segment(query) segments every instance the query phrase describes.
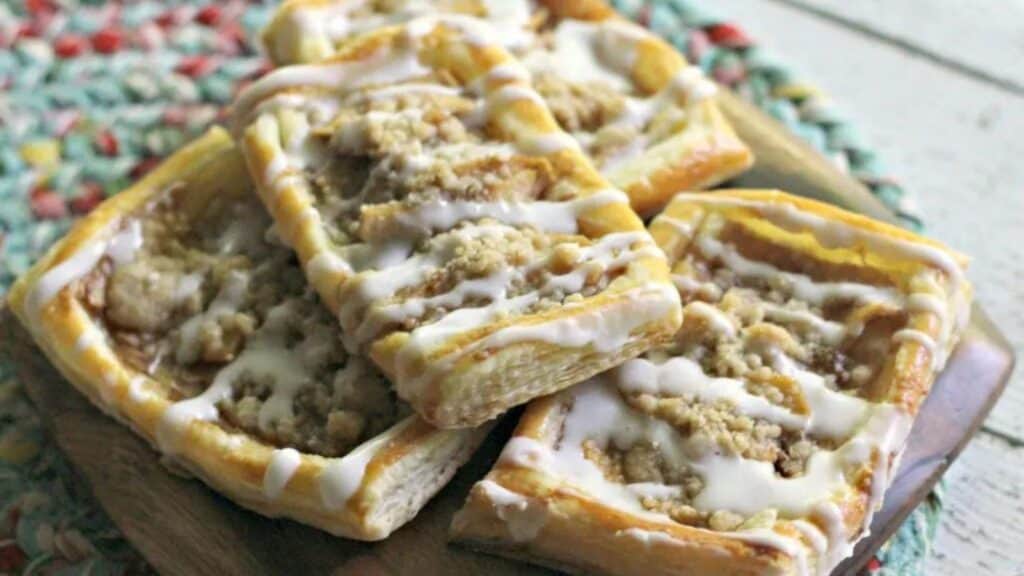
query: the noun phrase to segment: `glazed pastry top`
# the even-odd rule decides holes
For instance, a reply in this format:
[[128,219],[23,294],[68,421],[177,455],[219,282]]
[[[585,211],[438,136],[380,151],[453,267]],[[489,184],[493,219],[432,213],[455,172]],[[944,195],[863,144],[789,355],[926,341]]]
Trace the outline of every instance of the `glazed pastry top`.
[[[716,93],[716,85],[704,77],[698,67],[689,66],[677,52],[652,33],[611,13],[583,14],[591,19],[561,17],[539,3],[523,0],[449,0],[437,3],[412,0],[393,2],[362,2],[340,1],[321,3],[300,2],[284,6],[266,37],[270,50],[279,64],[322,60],[334,56],[345,41],[359,34],[425,17],[457,23],[475,19],[488,28],[488,35],[520,58],[538,90],[563,129],[572,134],[601,171],[608,175],[627,168],[630,161],[683,130],[691,123],[693,110]],[[311,54],[293,54],[286,48],[300,42],[296,37],[309,39]]]
[[[276,498],[298,466],[301,453],[340,458],[392,426],[410,410],[399,402],[380,372],[365,360],[345,353],[336,322],[304,282],[293,253],[281,244],[255,194],[229,195],[213,199],[198,212],[187,206],[195,198],[185,186],[171,186],[139,210],[115,220],[107,234],[102,234],[42,277],[28,298],[34,307],[48,302],[47,296],[68,289],[96,322],[78,338],[76,349],[83,352],[102,344],[110,346],[124,363],[141,375],[131,381],[128,393],[139,402],[156,395],[171,401],[156,430],[156,441],[165,453],[178,454],[183,433],[196,421],[216,422],[231,434],[246,435],[276,447],[264,479],[265,497]],[[365,458],[341,459],[332,474],[323,475],[323,493],[330,495],[357,489]]]
[[[561,393],[543,426],[513,437],[503,453],[498,467],[526,467],[567,481],[586,496],[649,519],[703,528],[776,548],[794,556],[805,573],[825,573],[848,554],[882,498],[918,406],[965,325],[970,290],[963,277],[963,259],[945,249],[898,231],[863,228],[864,222],[834,220],[776,193],[680,195],[651,227],[670,260],[684,304],[684,322],[674,341],[587,383]],[[486,481],[485,487],[500,497],[502,486]]]
[[[634,327],[671,314],[676,297],[666,279],[638,266],[662,266],[663,258],[619,191],[609,187],[584,158],[576,141],[558,128],[520,65],[491,41],[476,21],[448,20],[424,19],[365,38],[345,56],[322,64],[285,67],[257,82],[240,97],[235,116],[249,137],[271,144],[264,163],[270,206],[285,189],[302,189],[309,203],[281,220],[291,222],[291,234],[316,236],[318,245],[305,268],[312,281],[338,313],[349,349],[358,350],[396,331],[411,333],[397,357],[400,381],[424,379],[405,360],[461,337],[482,338],[477,347],[503,345],[528,340],[575,346],[590,342],[600,351],[618,349]],[[637,289],[654,296],[637,299],[631,326],[594,327],[555,322],[518,326],[516,320],[580,306],[585,300],[607,293]]]

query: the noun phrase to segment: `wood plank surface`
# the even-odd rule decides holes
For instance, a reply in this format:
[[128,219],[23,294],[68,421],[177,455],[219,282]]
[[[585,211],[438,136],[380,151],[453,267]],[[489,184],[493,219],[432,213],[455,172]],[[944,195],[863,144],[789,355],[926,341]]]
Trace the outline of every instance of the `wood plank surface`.
[[[1024,484],[1021,480],[1021,474],[1024,469],[1024,451],[1018,446],[1011,446],[1001,439],[982,433],[971,445],[948,475],[944,500],[946,504],[943,522],[940,526],[930,562],[925,573],[930,576],[971,576],[975,575],[1010,576],[1024,576],[1021,549],[1024,542],[1021,521],[1024,516]],[[957,489],[955,496],[950,492]]]
[[[960,39],[948,45],[916,38],[923,48],[951,57],[967,52],[960,46],[984,36],[995,43],[1011,41],[1024,46],[1022,19],[1012,17],[1022,1],[996,2],[996,23],[983,12],[970,12],[974,2],[951,0],[938,3],[914,0],[845,2],[826,0],[719,0],[717,7],[743,25],[761,43],[784,55],[806,77],[832,93],[890,163],[893,175],[918,198],[929,232],[972,256],[971,273],[978,299],[998,323],[1019,355],[1024,349],[1024,164],[1024,97],[882,39],[877,35],[800,8],[799,3],[841,14],[883,34],[929,28],[921,35]],[[1024,460],[1024,371],[1018,369],[980,436],[949,473],[945,498],[947,508],[926,574],[939,576],[969,574],[1024,575],[1024,549],[1017,525],[1024,502],[1021,477]],[[1024,73],[1018,58],[991,65],[988,69]],[[874,3],[888,15],[869,18],[865,5]],[[984,0],[978,4],[987,10],[994,2]],[[999,486],[977,482],[988,477]]]
[[839,0],[781,0],[877,37],[881,41],[891,43],[940,62],[965,75],[973,76],[1014,91],[1024,91],[1024,67],[1020,64],[1024,57],[1024,0]]

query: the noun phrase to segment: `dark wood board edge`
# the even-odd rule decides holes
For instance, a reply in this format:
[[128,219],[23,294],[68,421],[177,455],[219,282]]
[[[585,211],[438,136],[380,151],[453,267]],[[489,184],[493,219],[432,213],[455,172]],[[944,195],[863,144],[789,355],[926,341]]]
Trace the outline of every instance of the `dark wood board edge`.
[[794,135],[783,125],[749,103],[723,89],[718,96],[719,105],[739,136],[754,151],[755,165],[731,183],[738,186],[757,188],[780,188],[787,192],[827,202],[886,222],[898,224],[897,217],[860,182],[841,172],[823,155],[808,144]]
[[[975,305],[972,311],[972,321],[961,343],[950,357],[945,371],[939,376],[921,410],[921,414],[945,414],[949,419],[923,417],[916,420],[894,481],[886,494],[886,504],[873,518],[870,536],[858,543],[852,556],[839,565],[834,572],[835,576],[852,576],[865,566],[877,549],[894,534],[913,510],[929,493],[977,432],[1007,385],[1016,361],[1009,344],[981,308]],[[974,383],[990,383],[986,394],[978,395],[973,388]],[[943,440],[936,444],[934,438]]]

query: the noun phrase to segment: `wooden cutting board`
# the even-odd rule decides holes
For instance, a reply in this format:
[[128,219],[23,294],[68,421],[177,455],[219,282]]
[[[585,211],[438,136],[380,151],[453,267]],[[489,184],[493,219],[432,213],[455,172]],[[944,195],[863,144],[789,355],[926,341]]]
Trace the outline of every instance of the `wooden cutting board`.
[[[167,575],[221,574],[320,574],[391,575],[550,574],[543,569],[484,555],[446,544],[447,525],[474,481],[486,473],[511,430],[514,416],[505,419],[475,456],[417,518],[383,542],[367,544],[340,539],[290,521],[267,519],[239,508],[196,481],[171,475],[148,444],[89,404],[50,365],[8,311],[0,309],[0,348],[8,348],[15,361],[17,372],[60,447],[65,451],[114,522],[160,573]],[[975,307],[971,326],[921,410],[900,467],[881,511],[875,516],[870,537],[859,543],[854,556],[837,569],[836,574],[854,574],[923,498],[978,428],[1004,387],[1014,362],[1010,347],[982,311]],[[783,127],[731,95],[722,94],[722,107],[758,157],[757,166],[736,183],[745,186],[778,188],[821,199],[888,221],[894,218],[862,185],[838,172],[823,156],[792,136]]]

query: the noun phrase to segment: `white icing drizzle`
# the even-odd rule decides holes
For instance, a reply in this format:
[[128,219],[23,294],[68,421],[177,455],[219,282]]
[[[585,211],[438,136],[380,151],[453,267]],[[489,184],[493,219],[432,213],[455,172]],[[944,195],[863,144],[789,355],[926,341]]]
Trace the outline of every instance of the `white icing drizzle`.
[[638,40],[648,35],[640,29],[627,23],[610,21],[594,22],[567,19],[559,22],[553,34],[554,48],[549,51],[541,49],[530,51],[523,59],[524,64],[532,73],[553,72],[575,83],[599,82],[627,95],[634,87],[629,79],[635,60],[635,46]]
[[761,418],[777,423],[791,429],[806,429],[809,418],[791,412],[785,408],[774,404],[762,397],[747,392],[742,381],[735,379],[710,377],[705,375],[697,363],[685,357],[674,357],[659,365],[645,359],[636,359],[625,363],[614,371],[620,390],[629,393],[643,393],[655,395],[667,395],[672,397],[691,396],[705,403],[714,403],[723,399],[735,406],[739,412],[752,417]]
[[761,306],[767,319],[784,324],[798,324],[809,327],[821,335],[824,343],[833,346],[840,344],[847,335],[847,326],[837,322],[826,320],[809,311],[793,309],[769,302],[762,302]]
[[301,464],[301,454],[293,448],[275,449],[272,453],[263,478],[263,494],[270,501],[276,500]]
[[493,481],[485,479],[477,483],[476,488],[482,490],[493,506],[499,519],[505,522],[510,535],[515,542],[526,542],[534,539],[543,527],[547,519],[547,511],[543,504],[511,491]]
[[[328,360],[322,352],[323,342],[318,340],[325,335],[313,332],[295,346],[288,346],[290,326],[303,320],[296,309],[297,300],[286,300],[269,310],[263,323],[246,341],[244,348],[238,357],[218,371],[209,387],[199,395],[173,404],[163,414],[157,430],[157,442],[163,452],[173,455],[179,451],[180,436],[193,421],[215,421],[219,415],[217,404],[229,398],[233,390],[233,384],[238,378],[245,377],[266,380],[271,384],[271,393],[261,406],[257,418],[260,428],[267,428],[276,420],[292,416],[292,399],[301,387],[310,381],[315,370]],[[221,298],[220,294],[204,315],[208,315]],[[228,299],[235,297],[234,290],[226,288],[221,294],[230,292]],[[247,286],[247,281],[235,284],[235,288]]]
[[[823,501],[814,507],[812,513],[814,518],[825,525],[824,537],[826,545],[822,548],[824,552],[819,555],[814,573],[818,576],[824,576],[842,560],[853,552],[855,541],[851,541],[848,535],[842,510],[832,501]],[[872,499],[868,507],[867,515],[864,522],[865,529],[863,536],[867,535],[871,519],[880,501]],[[884,479],[888,472],[883,466],[876,474],[871,482],[877,482]],[[880,489],[888,486],[886,482]]]
[[244,302],[248,292],[250,277],[245,271],[230,271],[218,293],[205,311],[190,318],[182,324],[175,352],[176,361],[183,364],[190,364],[198,360],[201,344],[201,329],[204,324],[213,321],[222,316],[234,313]]
[[[680,103],[695,104],[713,96],[718,88],[694,66],[684,66],[656,95],[638,95],[631,78],[637,62],[637,44],[655,38],[650,32],[639,26],[614,17],[596,23],[566,18],[556,25],[550,47],[536,41],[529,27],[533,10],[530,2],[523,0],[489,0],[484,3],[484,17],[478,18],[459,13],[437,13],[438,8],[427,3],[410,1],[400,5],[388,13],[352,17],[363,3],[338,2],[316,7],[299,7],[288,12],[293,28],[279,37],[279,53],[298,41],[296,35],[315,42],[321,58],[334,52],[333,44],[352,35],[394,24],[406,23],[408,34],[415,38],[425,35],[440,23],[458,29],[466,42],[476,45],[498,44],[523,55],[524,64],[532,73],[553,72],[575,83],[600,82],[625,95],[627,102],[622,116],[613,122],[641,130],[661,110],[678,107]],[[630,160],[640,155],[652,145],[647,136],[641,135],[628,146],[607,157],[600,168],[607,173],[619,170]],[[553,153],[570,147],[565,137],[559,135],[536,142],[530,141],[522,143],[524,153]],[[528,76],[519,64],[507,64],[494,74],[477,80],[476,89],[489,78],[525,80]],[[574,134],[581,144],[591,139],[592,134]]]
[[590,195],[563,202],[543,201],[513,201],[501,200],[484,202],[474,201],[458,201],[439,199],[420,204],[398,216],[397,222],[414,234],[449,230],[459,223],[487,218],[512,226],[530,226],[547,233],[573,234],[578,232],[578,220],[581,214],[598,207],[613,203],[628,204],[628,197],[620,190],[606,189]]
[[424,15],[409,21],[406,25],[409,34],[416,38],[427,35],[439,25],[455,29],[461,34],[461,39],[468,44],[474,46],[484,46],[495,45],[496,31],[490,23],[482,19],[458,13]]
[[[491,68],[481,79],[491,81],[503,81],[524,83],[530,81],[530,74],[520,62],[516,61],[509,61]],[[484,88],[477,86],[471,86],[472,91],[476,93],[482,93]]]
[[102,374],[101,378],[103,385],[97,387],[100,396],[103,403],[109,407],[115,405],[117,394],[117,385],[119,382],[119,372],[117,368],[106,369]]
[[[652,520],[671,524],[669,517],[643,508],[641,498],[672,498],[679,486],[623,485],[607,481],[598,467],[584,457],[583,442],[594,442],[597,446],[626,449],[640,442],[655,447],[671,468],[687,468],[701,477],[704,486],[689,503],[699,511],[729,511],[750,518],[767,511],[797,531],[798,538],[767,527],[744,528],[718,534],[752,543],[770,546],[792,558],[796,574],[828,574],[851,550],[864,531],[848,532],[838,501],[858,495],[851,473],[870,472],[866,527],[873,512],[879,508],[913,421],[900,405],[873,402],[827,387],[824,377],[805,368],[776,348],[765,353],[773,370],[798,384],[806,412],[796,413],[748,391],[742,379],[708,377],[697,362],[685,357],[672,357],[660,363],[647,359],[634,359],[603,376],[561,393],[562,404],[569,407],[553,445],[522,436],[513,438],[500,457],[505,464],[535,468],[561,478],[584,495]],[[784,429],[799,431],[809,438],[834,440],[836,448],[816,448],[807,459],[802,475],[782,477],[771,462],[757,461],[708,446],[700,435],[685,437],[664,421],[632,410],[622,397],[623,393],[685,398],[707,404],[727,403],[739,414],[777,424]],[[746,258],[734,248],[704,234],[693,242],[697,249],[740,276],[768,281],[781,278],[796,299],[819,308],[837,299],[935,315],[943,326],[942,339],[949,338],[949,310],[940,295],[942,288],[924,277],[914,278],[910,295],[891,288],[851,282],[821,282]],[[946,272],[953,303],[961,291],[958,265],[941,250],[897,240],[866,240],[860,231],[846,229],[841,223],[826,222],[787,211],[785,228],[804,230],[810,229],[824,246],[856,245],[886,256],[923,260]],[[759,302],[766,319],[817,331],[824,342],[834,347],[861,328],[830,321],[794,305]],[[714,330],[727,337],[739,337],[736,325],[716,307],[695,300],[684,309],[684,315],[700,315]],[[905,328],[892,335],[895,342],[912,341],[921,344],[935,356],[946,345],[920,330]],[[676,543],[669,535],[648,530],[621,534],[648,543]],[[705,285],[690,277],[676,276],[683,292],[699,292]]]
[[779,373],[794,379],[800,387],[804,397],[810,407],[810,419],[805,430],[812,435],[836,439],[847,437],[868,418],[873,405],[858,397],[829,389],[821,375],[804,369],[780,352],[775,352],[773,360],[774,368]]
[[937,350],[938,346],[935,340],[930,336],[919,330],[905,328],[898,331],[893,334],[893,340],[897,342],[915,342],[921,345],[929,354],[933,361],[937,361]]
[[322,251],[312,258],[306,265],[305,269],[312,283],[317,284],[326,281],[327,277],[343,273],[352,273],[352,268],[343,258],[331,251]]
[[[344,272],[343,299],[338,308],[346,346],[354,351],[379,334],[384,324],[399,324],[437,307],[454,310],[433,323],[416,328],[398,354],[398,380],[406,380],[408,394],[417,395],[420,385],[458,358],[438,362],[425,374],[410,374],[415,358],[451,337],[497,321],[501,317],[522,312],[541,299],[556,293],[566,294],[581,291],[586,276],[581,269],[553,278],[539,289],[509,299],[507,288],[524,271],[512,270],[492,277],[461,282],[448,293],[425,299],[409,299],[397,304],[372,307],[406,287],[416,285],[452,257],[443,241],[422,254],[414,251],[427,235],[449,231],[467,220],[491,219],[499,224],[462,226],[458,234],[494,233],[497,226],[530,226],[547,233],[578,233],[578,219],[588,210],[612,202],[627,204],[624,193],[608,190],[565,202],[539,202],[438,200],[399,210],[384,223],[375,222],[368,241],[330,249],[335,257],[318,259],[306,266],[312,280]],[[543,100],[526,82],[524,68],[512,62],[496,66],[467,87],[457,90],[415,80],[430,73],[416,58],[420,38],[441,24],[458,29],[469,44],[487,44],[495,38],[491,27],[461,15],[436,15],[409,20],[405,33],[409,40],[401,49],[387,48],[366,61],[282,69],[255,83],[239,100],[237,117],[244,120],[257,101],[261,112],[279,105],[295,106],[294,99],[272,95],[292,86],[332,88],[339,103],[349,97],[382,98],[413,92],[460,94],[475,100],[476,106],[467,119],[467,127],[479,129],[509,102],[529,101],[541,107]],[[629,342],[633,330],[667,316],[679,300],[675,291],[653,283],[624,296],[629,304],[605,315],[567,308],[572,314],[558,320],[526,326],[507,326],[478,341],[476,348],[536,341],[611,352]],[[642,257],[662,257],[645,232],[605,236],[584,252],[579,263],[621,268]],[[506,130],[514,141],[512,149],[499,152],[546,156],[580,148],[575,139],[559,130],[531,135],[519,127]],[[402,115],[418,121],[421,109],[404,109],[397,112],[372,111],[336,130],[330,144],[343,152],[363,152],[367,124],[395,120]],[[276,185],[305,165],[307,150],[292,141],[277,155],[265,177]],[[403,172],[410,175],[439,161],[443,153],[461,160],[458,150],[426,147],[403,162]],[[608,38],[636,38],[640,30],[618,22],[599,28],[594,40],[611,50]],[[306,138],[331,120],[324,116],[304,132]],[[474,308],[460,308],[471,298],[482,298],[487,304]],[[522,18],[529,10],[514,9],[508,19]],[[268,123],[265,135],[282,140]],[[486,138],[481,148],[493,146]]]
[[[783,202],[771,203],[710,195],[705,197],[689,194],[680,194],[674,202],[697,202],[712,205],[741,207],[756,210],[784,229],[795,232],[810,231],[826,247],[852,246],[862,243],[865,248],[879,255],[924,262],[943,272],[948,282],[946,293],[951,295],[962,294],[965,281],[964,272],[959,263],[945,249],[922,242],[858,228],[802,210],[791,204]],[[934,300],[929,304],[922,304],[923,300],[917,299],[917,306],[924,306],[945,320],[944,306],[934,306]]]
[[429,75],[430,69],[420,63],[414,46],[403,50],[387,50],[367,59],[320,65],[300,65],[278,68],[247,87],[239,96],[233,109],[237,127],[249,119],[251,110],[263,100],[285,89],[300,86],[305,89],[316,88],[336,90],[342,87],[349,92],[368,86],[394,84]]
[[[795,574],[802,576],[811,574],[809,565],[811,560],[805,547],[798,541],[767,528],[757,528],[746,530],[739,530],[732,532],[719,532],[720,535],[756,545],[771,547],[794,559]],[[805,523],[812,532],[820,537],[821,533],[812,525]]]
[[517,151],[511,144],[491,142],[474,143],[468,142],[443,143],[431,149],[412,154],[404,158],[404,164],[401,175],[410,178],[420,173],[431,170],[439,166],[451,165],[463,162],[470,163],[487,159],[507,161],[514,157]]
[[80,353],[84,353],[106,341],[106,336],[102,330],[96,324],[88,324],[85,328],[79,335],[74,346],[75,350]]
[[677,233],[686,238],[692,237],[695,231],[692,223],[688,222],[669,216],[665,214],[661,214],[656,218],[654,222],[661,222],[671,225]]
[[607,354],[624,347],[634,336],[634,330],[649,323],[665,319],[674,307],[672,296],[677,293],[659,285],[650,285],[645,290],[629,294],[629,299],[633,305],[613,311],[597,311],[574,315],[549,322],[537,324],[509,326],[495,332],[474,348],[499,348],[526,341],[541,342],[573,348],[579,348],[589,345],[596,351]]
[[[524,83],[510,82],[501,86],[487,95],[486,106],[488,110],[519,100],[527,100],[531,101],[539,106],[544,106],[544,101],[536,91],[530,86]],[[489,74],[484,77],[489,77]]]
[[948,315],[947,304],[940,298],[934,295],[925,293],[913,293],[907,299],[907,310],[914,312],[927,312],[932,314],[939,318],[941,323]]
[[634,527],[622,530],[616,531],[615,536],[621,538],[626,538],[638,541],[648,548],[657,545],[670,545],[680,547],[685,547],[686,545],[683,541],[679,540],[664,532],[643,529]]
[[[679,194],[674,202],[695,202],[716,206],[739,207],[753,209],[782,228],[794,232],[810,231],[825,248],[856,246],[880,256],[921,262],[941,272],[946,280],[945,286],[939,285],[928,271],[919,274],[910,284],[917,288],[906,295],[893,289],[849,282],[815,282],[806,276],[781,271],[772,266],[746,259],[734,249],[706,235],[699,238],[696,245],[708,256],[721,258],[726,265],[741,275],[766,279],[779,276],[792,285],[794,296],[811,304],[820,306],[834,299],[850,299],[862,304],[875,303],[913,313],[926,313],[936,316],[939,326],[937,337],[908,327],[893,334],[893,342],[913,341],[921,344],[931,356],[934,370],[941,369],[952,350],[955,335],[963,328],[969,315],[969,293],[961,266],[945,249],[925,243],[862,229],[816,215],[787,203],[772,203],[733,198]],[[844,336],[838,324],[816,322],[805,315],[805,320],[822,334],[829,343],[839,342]],[[769,307],[766,312],[782,321],[800,320],[790,312],[780,313],[780,309]],[[844,328],[847,333],[860,330],[856,326]],[[938,294],[948,295],[945,302]]]
[[[848,554],[863,531],[849,533],[837,500],[857,495],[849,473],[867,468],[870,472],[866,527],[873,513],[880,505],[913,420],[899,405],[871,402],[827,387],[824,377],[808,370],[775,348],[765,354],[773,370],[797,383],[807,412],[796,413],[748,391],[742,379],[708,377],[694,360],[675,356],[659,363],[646,359],[633,359],[610,373],[562,393],[564,404],[570,407],[554,446],[525,437],[514,437],[500,457],[504,463],[536,468],[562,478],[588,496],[644,517],[670,523],[670,518],[644,509],[641,498],[672,498],[676,486],[623,485],[606,481],[599,468],[583,456],[583,442],[626,449],[641,441],[657,448],[670,467],[685,467],[703,478],[703,487],[689,503],[700,511],[726,510],[748,517],[770,510],[800,534],[797,538],[767,527],[745,528],[719,534],[753,543],[772,546],[793,559],[796,573],[825,575]],[[813,438],[835,440],[836,449],[819,448],[811,453],[800,476],[781,477],[772,463],[746,459],[683,436],[665,422],[636,412],[624,402],[621,393],[688,398],[706,404],[726,403],[743,416],[762,419]],[[945,346],[952,324],[941,288],[926,275],[912,280],[910,295],[891,288],[851,282],[822,282],[744,257],[733,247],[705,234],[692,243],[705,257],[717,260],[738,276],[769,281],[781,279],[795,299],[820,308],[837,299],[935,315],[943,327],[941,342],[921,330],[905,328],[893,334],[893,342],[916,341],[937,357]],[[784,210],[785,228],[802,231],[810,229],[824,246],[856,245],[886,256],[922,260],[943,271],[952,286],[946,290],[954,304],[961,290],[959,265],[939,249],[902,240],[865,240],[865,233],[793,211]],[[766,319],[818,332],[824,344],[836,346],[861,329],[824,319],[811,310],[768,302],[758,303]],[[736,325],[715,306],[695,300],[684,309],[684,315],[698,315],[725,337],[739,337]],[[688,276],[675,275],[676,283],[684,293],[718,292],[707,297],[717,301],[721,291]],[[649,543],[655,540],[646,532],[627,535]],[[714,203],[720,200],[685,195],[685,200]],[[761,214],[774,219],[777,214],[758,205]],[[695,232],[687,228],[676,231],[692,238]],[[656,541],[674,542],[663,533]]]
[[[643,508],[640,498],[658,494],[660,489],[646,485],[621,485],[606,480],[600,469],[583,455],[583,441],[625,449],[642,440],[656,446],[673,466],[685,464],[703,477],[704,487],[692,503],[699,510],[728,510],[749,516],[772,508],[785,518],[821,517],[835,508],[830,499],[851,490],[844,471],[859,464],[873,465],[871,508],[877,507],[889,476],[888,456],[901,449],[912,419],[895,405],[857,402],[864,419],[846,431],[847,438],[835,451],[820,450],[811,454],[804,475],[786,479],[778,475],[771,463],[747,460],[693,443],[664,422],[633,411],[621,398],[616,388],[629,392],[692,394],[702,401],[729,400],[743,413],[785,425],[800,425],[825,431],[831,427],[793,414],[741,390],[741,382],[704,376],[697,365],[686,358],[675,358],[659,366],[645,360],[631,360],[611,374],[584,383],[562,393],[572,405],[563,423],[559,442],[553,446],[522,436],[513,438],[502,453],[501,461],[518,466],[531,467],[565,479],[588,496],[640,516],[668,524],[672,522],[667,516]],[[840,518],[826,519],[827,533],[823,534],[806,521],[799,528],[814,533],[810,538],[813,546],[820,549],[813,573],[826,574],[851,545]],[[760,528],[718,533],[752,542],[770,545],[793,557],[802,573],[810,573],[810,563],[802,544],[774,531]],[[815,410],[835,410],[818,404]],[[665,487],[664,497],[677,487]],[[849,408],[839,408],[839,413],[849,412]]]
[[541,156],[546,156],[567,150],[580,150],[580,145],[570,134],[559,131],[528,136],[517,141],[517,147],[523,152],[530,155]]
[[358,96],[371,101],[385,100],[404,95],[430,95],[456,97],[460,95],[461,91],[455,88],[434,83],[411,82],[401,84],[376,87],[368,89],[362,92],[354,93],[354,96]]
[[175,287],[173,300],[176,305],[181,304],[201,289],[204,281],[204,276],[200,273],[191,273],[180,277]]
[[[435,200],[401,213],[393,220],[401,229],[387,229],[388,240],[382,244],[365,246],[371,260],[376,261],[378,269],[365,272],[347,281],[347,296],[339,311],[339,318],[346,329],[346,344],[351,350],[376,335],[381,325],[387,322],[401,323],[403,319],[421,315],[426,308],[441,305],[456,308],[470,296],[486,297],[491,303],[503,300],[512,276],[507,275],[482,281],[462,282],[449,293],[430,301],[415,299],[377,311],[359,320],[360,313],[371,303],[389,297],[402,289],[422,282],[429,273],[447,261],[460,242],[484,235],[499,237],[512,230],[507,225],[530,226],[548,233],[577,234],[579,218],[588,211],[612,203],[629,203],[624,194],[617,190],[603,190],[587,196],[564,202],[517,202],[503,201],[481,202]],[[581,250],[581,261],[593,260],[605,267],[621,266],[640,256],[659,256],[645,233],[609,234],[597,242],[597,247]],[[555,289],[568,293],[582,289],[584,277],[577,271],[540,291],[504,304],[500,313],[522,310]],[[447,242],[435,242],[429,252],[410,256],[418,239],[431,233],[450,229],[459,223],[483,218],[495,220],[499,224],[484,224],[461,229],[451,234]],[[494,317],[485,313],[477,322],[460,325],[459,331],[473,329]],[[633,243],[642,243],[641,249],[634,251],[625,250]],[[612,252],[624,250],[626,254],[613,258]],[[385,262],[375,255],[388,254]]]
[[576,386],[561,394],[571,394],[572,407],[563,424],[561,439],[555,448],[525,436],[516,436],[505,446],[500,457],[501,462],[537,469],[569,481],[583,493],[600,501],[652,520],[667,521],[667,516],[646,510],[640,503],[639,497],[625,486],[607,481],[598,467],[584,456],[582,446],[584,441],[593,440],[599,444],[611,443],[617,446],[628,447],[643,437],[662,447],[678,446],[678,434],[664,422],[645,418],[630,410],[605,377],[599,377]]
[[126,264],[133,260],[137,251],[142,247],[143,239],[141,221],[137,219],[133,219],[128,222],[126,226],[111,237],[107,246],[106,253],[111,259],[115,267]]
[[[576,312],[553,321],[536,324],[507,326],[494,332],[461,351],[458,356],[437,361],[427,370],[417,372],[416,360],[453,336],[496,321],[505,316],[518,313],[555,291],[574,294],[583,288],[586,276],[584,270],[577,268],[571,272],[551,278],[537,290],[507,299],[504,283],[488,282],[470,286],[471,289],[498,289],[489,293],[491,303],[482,307],[456,309],[435,322],[415,328],[399,351],[396,359],[400,394],[406,398],[416,398],[426,383],[445,370],[460,357],[478,350],[527,341],[543,342],[578,348],[588,345],[601,352],[610,352],[624,345],[629,339],[633,330],[650,322],[665,318],[678,301],[678,292],[660,284],[643,285],[625,296],[632,305],[616,307],[612,310],[574,311],[572,305],[564,306],[566,312]],[[624,266],[642,256],[657,257],[659,253],[644,232],[608,234],[593,245],[581,249],[581,260],[602,264],[607,269]],[[463,288],[459,301],[470,293]]]
[[533,13],[530,0],[482,0],[486,11],[486,19],[490,23],[497,33],[496,37],[501,45],[512,51],[524,48],[533,41],[533,35],[527,28]]
[[[597,22],[590,22],[568,19],[559,22],[553,34],[553,47],[549,50],[538,46],[524,55],[524,64],[533,74],[553,73],[576,84],[600,83],[625,96],[625,105],[621,115],[610,123],[610,127],[630,128],[641,133],[628,145],[603,159],[600,168],[606,175],[627,169],[629,161],[641,155],[654,144],[643,131],[650,121],[663,110],[679,108],[681,104],[695,105],[713,96],[717,91],[716,85],[705,77],[697,66],[685,66],[676,73],[659,92],[648,95],[640,94],[632,79],[636,64],[638,43],[654,39],[650,32],[631,23],[612,18]],[[593,142],[593,133],[578,133],[573,135],[586,148]]]
[[677,97],[681,96],[686,103],[699,103],[714,96],[717,92],[717,85],[706,77],[700,69],[694,66],[688,66],[681,69],[671,80],[666,88],[667,93]]
[[[958,334],[965,326],[969,311],[969,307],[966,302],[944,302],[941,298],[930,293],[918,292],[910,295],[907,299],[907,311],[914,313],[925,313],[934,315],[937,319],[939,324],[939,333],[938,338],[934,338],[920,331],[914,331],[919,335],[915,336],[906,331],[901,337],[903,341],[910,340],[915,340],[922,344],[931,355],[934,369],[938,371],[942,369],[952,350],[954,334]],[[941,290],[934,282],[926,282],[930,289]],[[960,305],[963,310],[957,310],[952,307]]]
[[789,284],[794,297],[811,305],[820,306],[834,300],[851,300],[860,303],[880,303],[897,309],[903,307],[903,296],[893,289],[850,282],[817,282],[805,275],[780,270],[772,265],[747,259],[734,248],[708,235],[702,235],[694,242],[705,256],[721,259],[724,265],[741,276],[769,281],[774,278],[780,278]]
[[68,286],[88,274],[100,261],[105,256],[109,256],[115,268],[131,261],[143,242],[141,224],[136,220],[131,220],[118,231],[116,221],[111,227],[115,232],[106,237],[104,232],[100,232],[97,238],[91,239],[75,252],[58,264],[45,272],[38,280],[26,299],[26,307],[32,326],[38,326],[43,308]]
[[379,435],[357,447],[344,457],[331,459],[329,463],[324,467],[319,480],[319,484],[322,502],[330,510],[337,510],[342,508],[359,489],[363,480],[367,466],[376,454],[387,445],[415,420],[415,417],[409,417],[396,425],[386,434]]
[[561,318],[543,323],[521,326],[511,326],[501,329],[478,341],[455,358],[450,357],[434,364],[427,370],[418,374],[411,373],[413,368],[410,361],[416,351],[423,350],[427,348],[417,340],[407,344],[399,353],[399,372],[403,377],[398,386],[399,394],[405,398],[417,398],[428,381],[445,370],[459,358],[477,350],[505,346],[526,341],[549,343],[566,347],[582,347],[590,344],[597,350],[606,353],[625,344],[630,338],[633,330],[649,322],[665,318],[672,308],[670,297],[656,289],[653,294],[638,294],[631,298],[634,306],[616,308],[613,313],[605,311],[593,311]]
[[[793,478],[781,478],[770,463],[711,453],[706,454],[691,464],[705,479],[705,487],[693,501],[697,509],[730,510],[748,516],[765,509],[774,508],[787,517],[803,517],[809,515],[817,503],[850,489],[844,474],[844,467],[855,464],[868,464],[876,452],[891,454],[902,447],[911,419],[896,406],[881,404],[872,406],[868,420],[853,437],[834,451],[820,450],[811,454],[804,474]],[[888,463],[881,463],[876,468],[888,468]]]
[[702,282],[686,275],[678,274],[672,274],[672,281],[680,292],[687,294],[697,294],[708,300],[715,301],[719,300],[722,295],[722,291],[717,285],[712,282]]
[[152,391],[148,389],[147,380],[144,376],[135,376],[129,380],[128,391],[128,397],[132,402],[139,403],[145,402],[154,395]]
[[684,322],[688,315],[699,317],[705,321],[709,329],[714,332],[728,336],[736,336],[736,327],[731,319],[723,312],[714,306],[701,301],[692,301],[684,306]]
[[335,52],[335,45],[348,38],[373,30],[416,20],[428,22],[430,27],[440,21],[456,26],[467,32],[478,42],[486,43],[489,39],[510,49],[517,49],[529,44],[533,37],[526,27],[532,14],[529,0],[487,0],[483,2],[485,13],[480,20],[457,14],[437,14],[438,7],[433,2],[418,0],[407,0],[391,11],[352,16],[365,6],[365,1],[338,1],[317,5],[300,5],[285,13],[292,27],[274,38],[278,56],[288,60],[298,60],[302,55],[291,53],[290,48],[301,38],[315,43],[318,56],[326,58]]

